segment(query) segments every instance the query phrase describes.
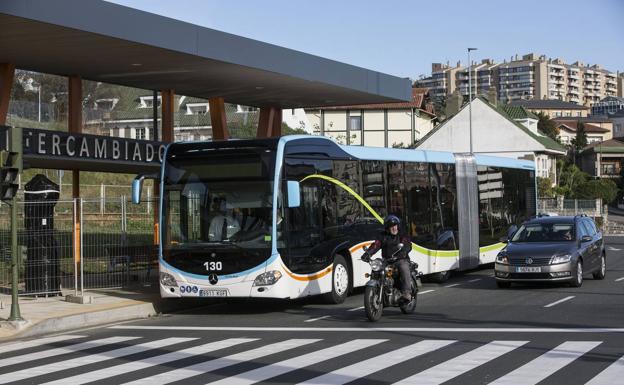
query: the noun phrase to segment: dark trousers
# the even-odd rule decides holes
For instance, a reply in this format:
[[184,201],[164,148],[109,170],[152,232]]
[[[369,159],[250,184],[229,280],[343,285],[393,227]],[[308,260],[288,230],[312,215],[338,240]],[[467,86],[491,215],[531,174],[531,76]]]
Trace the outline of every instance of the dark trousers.
[[412,290],[411,278],[410,267],[410,263],[408,259],[400,259],[394,264],[399,271],[400,275],[400,289],[403,294],[411,294]]

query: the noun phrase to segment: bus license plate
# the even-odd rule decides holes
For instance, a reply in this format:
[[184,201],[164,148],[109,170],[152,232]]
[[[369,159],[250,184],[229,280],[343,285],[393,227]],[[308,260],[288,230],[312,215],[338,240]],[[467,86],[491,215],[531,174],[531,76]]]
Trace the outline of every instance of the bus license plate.
[[202,297],[227,297],[228,293],[227,289],[200,289],[199,292],[199,296]]
[[521,273],[539,273],[541,272],[541,268],[539,267],[517,267],[516,270],[516,272]]

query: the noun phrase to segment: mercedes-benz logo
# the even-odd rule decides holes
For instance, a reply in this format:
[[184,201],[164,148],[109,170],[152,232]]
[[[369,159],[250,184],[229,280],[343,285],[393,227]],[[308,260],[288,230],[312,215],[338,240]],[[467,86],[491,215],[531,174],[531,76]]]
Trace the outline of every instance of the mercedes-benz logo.
[[208,276],[209,283],[213,285],[217,284],[218,280],[218,275],[214,273],[213,273]]
[[526,264],[529,265],[533,263],[533,259],[529,257],[529,258],[526,259]]

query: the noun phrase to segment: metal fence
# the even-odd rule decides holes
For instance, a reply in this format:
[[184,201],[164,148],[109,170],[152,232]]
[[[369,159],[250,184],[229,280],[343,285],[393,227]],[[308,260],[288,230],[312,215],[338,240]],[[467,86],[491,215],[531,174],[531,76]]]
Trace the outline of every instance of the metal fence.
[[[126,287],[135,284],[147,284],[157,277],[157,255],[153,232],[154,222],[151,206],[152,202],[143,202],[139,205],[131,204],[126,197],[103,201],[99,199],[78,199],[58,202],[54,205],[40,202],[18,202],[18,242],[22,249],[19,271],[19,294],[35,296],[68,294],[67,291],[82,292],[89,289]],[[10,207],[3,203],[0,207],[0,294],[10,294],[11,281]],[[74,239],[75,228],[81,229],[79,239]],[[105,216],[101,209],[101,204],[106,205]]]
[[601,199],[591,200],[570,199],[552,198],[544,198],[542,199],[538,199],[538,213],[542,213],[554,215],[572,215],[585,214],[592,217],[601,217],[605,215],[603,203]]

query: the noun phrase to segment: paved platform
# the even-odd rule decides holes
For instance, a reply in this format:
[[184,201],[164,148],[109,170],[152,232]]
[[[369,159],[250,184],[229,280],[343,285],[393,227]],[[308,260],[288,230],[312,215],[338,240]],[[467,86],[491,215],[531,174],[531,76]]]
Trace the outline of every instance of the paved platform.
[[21,315],[24,321],[20,322],[10,322],[6,320],[10,317],[11,305],[11,296],[5,295],[0,295],[0,342],[16,338],[39,335],[128,320],[152,317],[164,312],[172,312],[204,305],[204,302],[195,300],[178,300],[174,301],[161,299],[156,285],[132,288],[124,290],[120,289],[106,289],[85,291],[83,298],[87,299],[86,303],[76,303],[76,297],[73,302],[67,301],[74,295],[74,291],[63,292],[63,296],[47,297],[20,297],[20,307]]

